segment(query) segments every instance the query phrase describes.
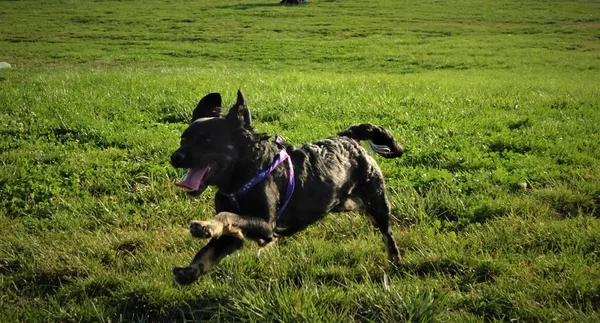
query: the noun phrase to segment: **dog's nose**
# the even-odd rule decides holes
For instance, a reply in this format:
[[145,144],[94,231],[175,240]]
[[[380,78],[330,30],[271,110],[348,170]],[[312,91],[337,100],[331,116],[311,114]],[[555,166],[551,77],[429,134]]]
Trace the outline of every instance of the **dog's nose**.
[[179,152],[176,152],[172,154],[171,159],[171,164],[176,167],[181,164],[184,160],[185,159],[185,155],[183,153]]

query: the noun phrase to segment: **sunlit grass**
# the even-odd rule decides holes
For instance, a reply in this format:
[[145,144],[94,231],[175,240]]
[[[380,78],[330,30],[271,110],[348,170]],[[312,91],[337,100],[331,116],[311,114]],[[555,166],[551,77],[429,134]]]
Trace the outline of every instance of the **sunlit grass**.
[[[230,321],[474,321],[497,320],[594,322],[599,320],[600,164],[598,45],[598,2],[558,2],[456,1],[449,5],[434,2],[312,1],[302,6],[278,6],[275,1],[205,1],[39,2],[4,2],[0,11],[0,60],[10,62],[14,68],[0,71],[0,315],[3,321],[135,321],[211,320]],[[194,199],[171,184],[181,175],[167,163],[196,103],[205,93],[221,91],[226,106],[232,105],[238,87],[246,94],[257,131],[281,135],[289,142],[298,144],[332,135],[355,123],[372,122],[390,129],[408,151],[400,160],[379,159],[393,204],[394,232],[403,253],[403,265],[393,269],[387,262],[381,237],[360,214],[337,214],[262,252],[251,242],[191,287],[175,286],[170,267],[187,263],[204,242],[192,239],[186,231],[189,220],[211,218],[213,189]]]

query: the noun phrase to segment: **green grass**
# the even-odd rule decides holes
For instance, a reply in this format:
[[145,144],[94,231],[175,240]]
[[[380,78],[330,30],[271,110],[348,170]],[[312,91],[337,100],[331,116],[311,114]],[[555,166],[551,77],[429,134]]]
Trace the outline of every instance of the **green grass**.
[[[265,322],[348,321],[372,322],[489,321],[600,321],[600,62],[600,3],[596,1],[354,1],[313,1],[301,6],[279,6],[276,1],[166,1],[5,1],[0,4],[0,59],[14,66],[0,71],[0,315],[3,321],[163,321],[204,320]],[[197,199],[188,196],[172,183],[182,175],[167,163],[196,102],[207,92],[221,91],[227,106],[232,104],[238,87],[244,89],[257,130],[284,136],[289,142],[301,143],[329,136],[355,123],[372,122],[390,129],[408,151],[400,160],[378,159],[387,180],[394,217],[394,233],[404,254],[401,267],[389,267],[381,238],[361,214],[334,215],[292,238],[285,239],[257,255],[258,247],[251,242],[191,287],[175,286],[169,268],[187,263],[204,242],[192,239],[186,231],[188,221],[213,216],[212,189]]]

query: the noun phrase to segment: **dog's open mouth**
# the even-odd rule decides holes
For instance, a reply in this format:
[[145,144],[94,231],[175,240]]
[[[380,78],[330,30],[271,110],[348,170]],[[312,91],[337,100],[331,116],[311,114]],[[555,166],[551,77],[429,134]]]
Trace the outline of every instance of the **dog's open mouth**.
[[190,194],[197,195],[201,194],[208,186],[207,180],[209,176],[208,176],[211,170],[211,165],[201,168],[189,168],[181,181],[175,184],[180,187],[185,188]]

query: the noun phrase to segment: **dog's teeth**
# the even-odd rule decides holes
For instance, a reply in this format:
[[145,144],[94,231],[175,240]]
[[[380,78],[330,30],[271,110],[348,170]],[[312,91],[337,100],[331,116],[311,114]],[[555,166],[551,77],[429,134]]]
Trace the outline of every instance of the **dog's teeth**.
[[382,154],[390,153],[391,151],[391,150],[388,146],[384,145],[380,145],[376,144],[371,141],[368,141],[370,147],[378,153],[384,153]]

